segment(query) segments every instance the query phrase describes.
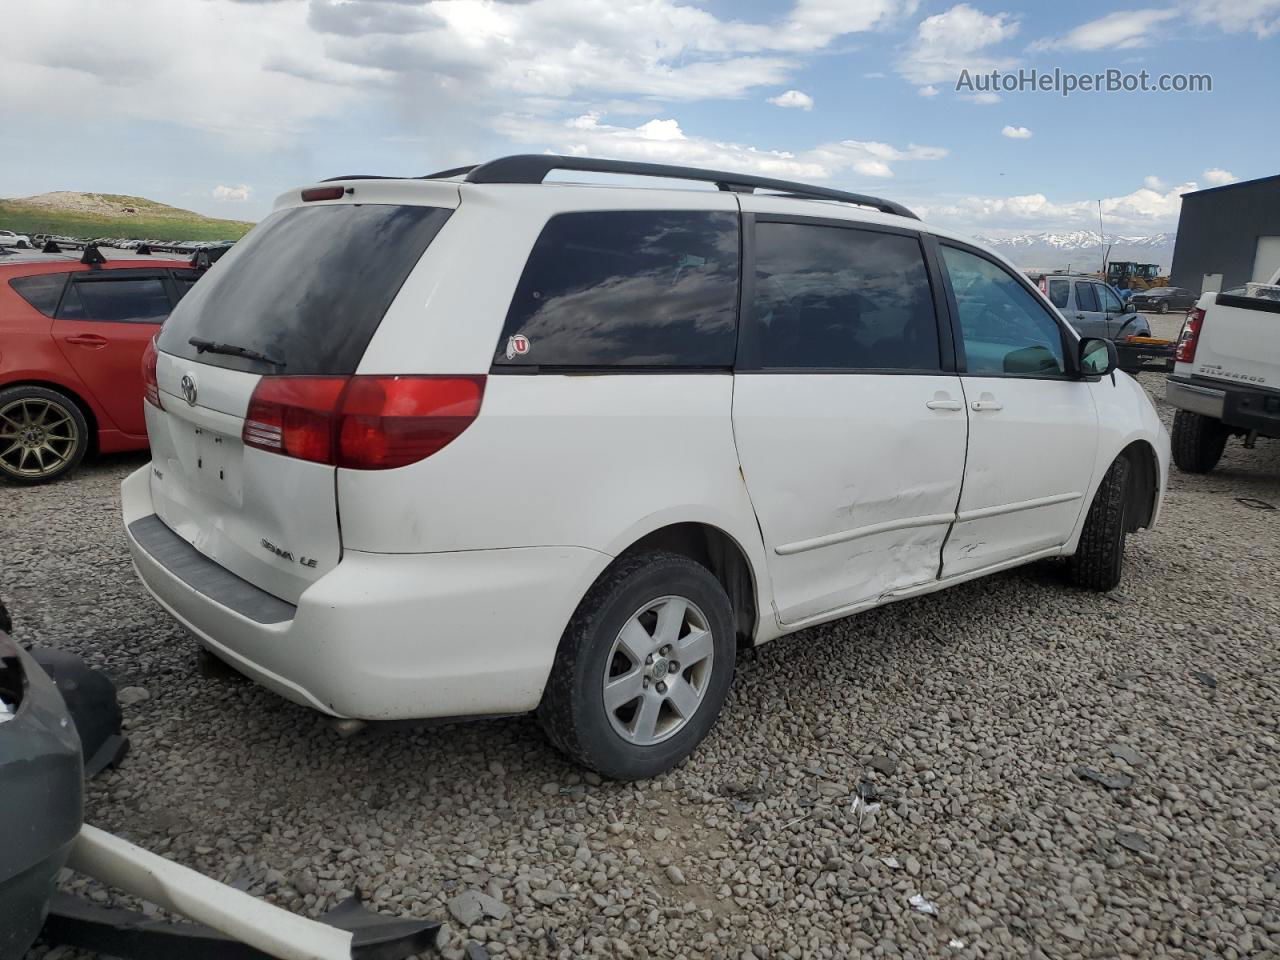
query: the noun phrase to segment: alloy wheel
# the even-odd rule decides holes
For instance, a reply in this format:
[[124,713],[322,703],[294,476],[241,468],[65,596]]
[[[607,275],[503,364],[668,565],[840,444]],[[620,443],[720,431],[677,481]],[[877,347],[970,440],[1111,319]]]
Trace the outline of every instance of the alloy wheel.
[[70,411],[58,402],[40,397],[14,399],[0,409],[0,468],[10,475],[23,478],[42,478],[56,473],[73,458],[80,438],[76,423]]
[[648,603],[627,620],[613,643],[603,679],[603,703],[614,731],[625,740],[637,746],[650,746],[666,740],[685,726],[700,707],[709,688],[714,662],[714,641],[706,616],[696,604],[680,596],[665,596]]

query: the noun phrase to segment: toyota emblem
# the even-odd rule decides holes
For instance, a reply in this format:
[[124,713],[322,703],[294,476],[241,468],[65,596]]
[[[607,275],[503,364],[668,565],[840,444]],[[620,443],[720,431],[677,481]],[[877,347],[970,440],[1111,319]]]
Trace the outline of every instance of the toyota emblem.
[[197,399],[197,388],[194,379],[190,374],[186,374],[181,378],[180,385],[182,393],[186,401],[189,405],[194,406]]

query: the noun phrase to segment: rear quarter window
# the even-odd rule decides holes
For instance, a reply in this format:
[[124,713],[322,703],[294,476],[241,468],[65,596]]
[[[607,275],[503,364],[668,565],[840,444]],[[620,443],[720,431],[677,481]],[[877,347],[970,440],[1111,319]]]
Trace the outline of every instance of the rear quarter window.
[[533,247],[511,303],[494,358],[495,367],[687,368],[730,367],[735,355],[739,261],[738,217],[734,213],[698,211],[610,211],[559,214],[550,219]]
[[1048,284],[1048,297],[1053,305],[1058,308],[1066,308],[1068,304],[1070,291],[1069,287],[1070,283],[1068,280],[1060,279],[1051,279]]
[[52,317],[57,307],[68,273],[45,273],[11,279],[8,285],[29,304],[46,316]]

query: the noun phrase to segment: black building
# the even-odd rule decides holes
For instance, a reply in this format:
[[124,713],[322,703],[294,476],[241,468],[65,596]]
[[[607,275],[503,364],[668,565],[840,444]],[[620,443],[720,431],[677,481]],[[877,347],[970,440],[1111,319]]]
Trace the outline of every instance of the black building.
[[1276,175],[1183,194],[1171,273],[1170,284],[1199,292],[1232,289],[1252,280],[1265,281],[1280,265],[1280,175]]

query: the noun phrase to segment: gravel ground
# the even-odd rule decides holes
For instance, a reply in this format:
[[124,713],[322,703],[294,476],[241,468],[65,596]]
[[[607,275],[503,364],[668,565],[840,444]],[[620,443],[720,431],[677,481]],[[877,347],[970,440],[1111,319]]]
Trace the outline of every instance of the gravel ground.
[[[89,787],[86,819],[176,860],[312,916],[359,887],[380,911],[446,918],[445,955],[460,958],[469,940],[505,957],[910,957],[1280,956],[1280,729],[1280,511],[1251,510],[1238,496],[1280,504],[1280,443],[1261,441],[1254,452],[1233,442],[1217,472],[1199,479],[1173,472],[1161,527],[1130,538],[1123,587],[1106,597],[1068,589],[1055,564],[1041,564],[804,632],[745,654],[723,718],[704,746],[680,769],[654,781],[620,786],[583,775],[547,747],[530,718],[336,738],[316,716],[249,684],[198,678],[193,645],[133,580],[118,522],[117,483],[145,458],[110,458],[51,488],[0,488],[0,593],[11,603],[20,640],[77,650],[125,686],[132,755]],[[1078,775],[1080,766],[1119,778],[1108,787]],[[1162,395],[1162,377],[1144,375],[1147,388]],[[916,894],[934,906],[930,915],[911,906]]]

